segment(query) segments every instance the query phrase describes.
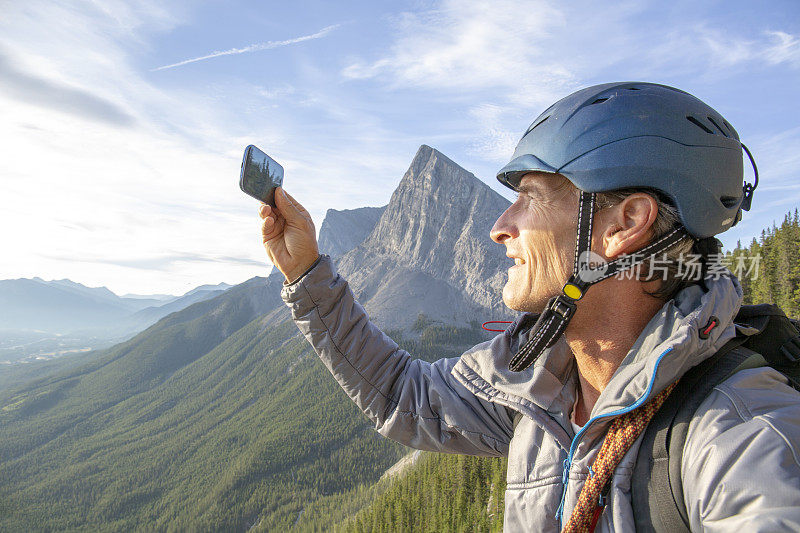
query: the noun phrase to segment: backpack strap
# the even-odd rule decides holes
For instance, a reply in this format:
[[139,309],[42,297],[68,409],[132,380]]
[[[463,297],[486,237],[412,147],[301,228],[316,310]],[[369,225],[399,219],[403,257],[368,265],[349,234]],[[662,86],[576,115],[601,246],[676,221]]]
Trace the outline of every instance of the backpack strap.
[[795,389],[800,391],[800,325],[797,320],[789,319],[780,308],[772,304],[742,305],[735,319],[737,335],[729,341],[715,354],[687,372],[645,430],[631,481],[632,500],[636,530],[640,532],[689,532],[689,520],[684,500],[681,473],[682,457],[689,425],[698,407],[716,386],[740,370],[769,366],[781,372]]
[[780,308],[772,304],[743,305],[735,320],[739,326],[753,331],[749,332],[742,331],[747,335],[745,342],[747,347],[763,355],[769,365],[783,374],[789,381],[792,387],[800,392],[800,325],[797,320],[788,318]]
[[767,361],[759,354],[741,346],[745,339],[737,337],[728,342],[713,356],[688,371],[653,418],[645,431],[632,476],[631,487],[634,521],[637,532],[690,532],[689,521],[684,500],[681,473],[681,460],[689,425],[698,407],[716,386],[741,369],[765,366]]

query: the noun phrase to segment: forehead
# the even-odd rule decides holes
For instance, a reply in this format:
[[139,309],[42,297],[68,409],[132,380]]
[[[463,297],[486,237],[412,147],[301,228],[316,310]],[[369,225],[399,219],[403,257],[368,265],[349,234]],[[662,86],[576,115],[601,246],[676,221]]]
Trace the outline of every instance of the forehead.
[[520,192],[538,192],[542,193],[549,192],[558,191],[571,184],[567,178],[560,174],[541,172],[530,172],[522,176],[516,190]]

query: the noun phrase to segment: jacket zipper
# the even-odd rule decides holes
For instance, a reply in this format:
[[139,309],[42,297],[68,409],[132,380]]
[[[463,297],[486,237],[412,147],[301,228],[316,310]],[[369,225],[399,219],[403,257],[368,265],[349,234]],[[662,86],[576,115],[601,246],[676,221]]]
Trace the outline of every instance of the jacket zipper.
[[586,430],[594,421],[604,418],[617,416],[628,413],[642,405],[651,393],[657,371],[661,361],[665,355],[672,351],[672,346],[661,354],[657,359],[647,388],[644,394],[637,400],[629,406],[610,413],[595,416],[588,421],[575,436],[571,443],[567,458],[563,461],[562,482],[562,493],[560,503],[555,517],[559,522],[559,528],[563,529],[562,520],[567,487],[569,479],[569,474],[576,446],[580,438]]

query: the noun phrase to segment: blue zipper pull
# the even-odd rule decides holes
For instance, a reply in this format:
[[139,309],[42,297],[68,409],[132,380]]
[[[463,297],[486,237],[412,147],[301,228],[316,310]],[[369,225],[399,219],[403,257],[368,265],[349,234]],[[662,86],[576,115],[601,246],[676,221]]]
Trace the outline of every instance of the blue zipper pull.
[[562,463],[562,493],[561,500],[556,512],[555,518],[561,523],[561,519],[563,514],[564,503],[566,494],[566,489],[568,482],[569,470],[571,466],[570,460],[568,456]]
[[559,525],[561,522],[561,518],[563,511],[564,502],[564,498],[562,497],[561,501],[558,508],[556,512],[555,519],[559,521]]

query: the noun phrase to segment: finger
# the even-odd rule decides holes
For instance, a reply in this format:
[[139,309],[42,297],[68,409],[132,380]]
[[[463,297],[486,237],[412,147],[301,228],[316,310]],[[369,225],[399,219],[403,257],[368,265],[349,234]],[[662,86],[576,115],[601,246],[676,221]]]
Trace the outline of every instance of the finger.
[[265,218],[262,224],[262,232],[263,242],[266,242],[279,236],[283,231],[285,224],[285,219],[274,214]]
[[259,216],[263,219],[268,216],[272,214],[272,209],[270,205],[262,203],[260,206],[259,211]]
[[263,220],[262,226],[262,240],[265,244],[269,239],[270,240],[276,236],[276,220],[272,217],[268,217]]
[[267,227],[271,228],[274,224],[275,220],[273,216],[267,216],[269,217],[264,217],[262,223],[262,228],[267,228]]

